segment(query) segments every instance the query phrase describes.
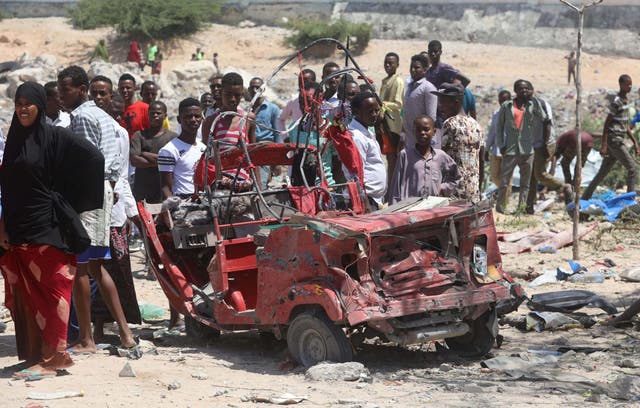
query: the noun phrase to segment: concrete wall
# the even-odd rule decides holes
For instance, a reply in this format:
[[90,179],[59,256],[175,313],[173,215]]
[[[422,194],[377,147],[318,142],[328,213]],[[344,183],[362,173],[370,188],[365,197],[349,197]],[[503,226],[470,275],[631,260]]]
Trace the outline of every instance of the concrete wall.
[[[498,0],[485,1],[477,0],[407,0],[385,1],[357,0],[338,2],[327,1],[245,0],[228,5],[227,10],[233,10],[233,19],[230,13],[225,13],[225,19],[237,21],[247,19],[263,24],[280,24],[285,18],[316,18],[324,20],[341,17],[354,22],[364,22],[373,24],[373,38],[401,39],[414,38],[428,40],[433,39],[569,49],[575,48],[577,16],[575,12],[556,0],[530,0],[526,1]],[[640,58],[640,48],[636,47],[640,17],[640,1],[622,0],[607,0],[606,2],[590,9],[585,17],[585,50],[592,53],[622,55]],[[570,0],[577,5],[581,0]]]
[[62,17],[67,16],[67,9],[74,6],[77,2],[74,0],[25,0],[21,1],[7,0],[0,0],[0,10],[1,10],[15,17],[21,18],[30,17]]

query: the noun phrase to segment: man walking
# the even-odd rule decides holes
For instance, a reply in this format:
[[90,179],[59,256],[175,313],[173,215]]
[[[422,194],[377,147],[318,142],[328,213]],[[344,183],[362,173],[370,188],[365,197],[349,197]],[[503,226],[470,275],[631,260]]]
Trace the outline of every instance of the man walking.
[[629,104],[628,95],[632,88],[632,78],[628,75],[624,74],[619,77],[619,92],[609,107],[609,113],[605,121],[603,129],[602,142],[600,152],[603,157],[603,161],[598,172],[582,195],[583,200],[590,199],[595,189],[608,174],[616,162],[620,161],[627,171],[627,192],[635,191],[635,183],[637,172],[636,162],[630,153],[624,142],[625,136],[629,136],[633,143],[635,154],[640,152],[638,143],[631,132],[629,114]]

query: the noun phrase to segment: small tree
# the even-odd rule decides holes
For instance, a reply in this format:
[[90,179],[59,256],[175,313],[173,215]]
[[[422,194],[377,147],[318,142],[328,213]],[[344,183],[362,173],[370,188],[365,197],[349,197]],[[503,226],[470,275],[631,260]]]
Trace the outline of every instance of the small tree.
[[77,7],[70,10],[70,17],[74,26],[83,29],[90,29],[102,26],[114,26],[120,34],[141,38],[162,40],[194,34],[201,29],[202,25],[220,14],[222,0],[192,0],[188,1],[176,0],[113,0],[109,1],[97,0],[79,0]]
[[372,25],[364,23],[353,23],[340,19],[330,24],[317,20],[298,20],[293,22],[290,26],[295,33],[285,38],[285,44],[293,47],[299,49],[318,39],[325,38],[332,38],[344,43],[349,35],[351,43],[351,50],[355,53],[361,53],[367,46],[371,36]]
[[3,9],[0,8],[0,21],[1,21],[6,18],[11,18],[12,16],[7,12]]

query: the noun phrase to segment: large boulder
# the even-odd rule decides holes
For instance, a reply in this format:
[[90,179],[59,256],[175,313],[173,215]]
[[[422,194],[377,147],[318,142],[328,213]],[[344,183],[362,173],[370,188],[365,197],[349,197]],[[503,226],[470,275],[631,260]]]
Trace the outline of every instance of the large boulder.
[[87,73],[90,79],[100,74],[101,75],[105,76],[113,81],[114,87],[117,87],[118,80],[122,74],[127,73],[131,74],[135,79],[138,86],[145,80],[149,78],[150,75],[145,75],[145,73],[141,71],[136,63],[113,64],[100,60],[96,60],[91,63],[90,68]]
[[6,75],[8,85],[6,94],[8,98],[13,98],[19,85],[26,81],[34,81],[42,84],[56,79],[57,72],[54,66],[53,68],[38,66],[31,66],[29,67],[24,67],[11,72]]
[[191,61],[176,68],[173,71],[179,81],[198,81],[207,84],[209,79],[216,71],[215,67],[212,61],[208,60],[201,60],[197,61]]
[[47,67],[56,67],[57,65],[57,60],[54,55],[47,54],[44,54],[37,56],[34,61],[34,64]]

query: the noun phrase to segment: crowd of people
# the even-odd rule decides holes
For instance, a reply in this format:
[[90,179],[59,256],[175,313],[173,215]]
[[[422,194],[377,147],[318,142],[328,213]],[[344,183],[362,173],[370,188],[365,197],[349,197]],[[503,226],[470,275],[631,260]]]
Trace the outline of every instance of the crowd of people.
[[[0,262],[6,286],[5,301],[14,319],[19,356],[25,368],[15,373],[17,378],[50,377],[72,365],[72,352],[94,352],[105,321],[117,322],[122,347],[135,347],[136,341],[127,323],[140,323],[129,258],[128,229],[139,222],[135,202],[160,203],[174,196],[189,198],[204,187],[196,179],[196,170],[211,137],[219,142],[220,153],[240,143],[293,143],[316,146],[322,162],[318,180],[333,184],[352,180],[363,186],[372,211],[414,197],[438,196],[475,203],[483,199],[484,161],[490,160],[490,179],[498,188],[496,210],[505,213],[516,165],[520,175],[518,207],[532,214],[538,184],[562,194],[567,201],[572,199],[570,162],[576,155],[577,139],[581,139],[583,160],[593,145],[593,134],[569,132],[554,138],[552,106],[536,95],[532,83],[520,78],[513,85],[514,98],[509,90],[501,90],[486,138],[475,117],[475,102],[468,86],[472,81],[455,68],[440,61],[443,49],[440,41],[431,41],[426,50],[408,59],[408,77],[401,72],[401,56],[389,51],[381,64],[387,74],[378,89],[370,82],[359,85],[350,74],[340,74],[340,65],[331,61],[324,64],[319,82],[314,71],[307,69],[300,71],[297,94],[281,109],[262,95],[264,80],[256,76],[246,84],[237,72],[210,77],[210,92],[180,101],[177,114],[178,128],[171,129],[159,86],[151,80],[138,84],[132,74],[124,74],[115,82],[104,76],[89,77],[84,69],[74,65],[61,70],[56,81],[42,85],[26,81],[15,93],[15,112],[8,135],[0,175],[2,195],[2,218],[0,222],[0,244],[6,251]],[[618,95],[612,103],[602,134],[602,153],[608,153],[596,178],[584,193],[588,198],[617,159],[628,168],[628,190],[634,190],[635,163],[623,141],[630,134],[627,96],[631,89],[631,78],[623,74]],[[251,177],[247,168],[223,174],[215,182],[240,191],[258,187],[264,189],[289,183],[281,168],[262,167]],[[341,130],[354,148],[348,163],[332,143],[331,128]],[[554,177],[548,163],[561,160],[565,180]],[[143,65],[137,43],[133,42],[129,58]],[[157,65],[161,59],[158,49],[150,50],[146,61]],[[178,315],[173,312],[170,324],[178,324]],[[98,297],[92,298],[92,284],[97,288]]]

